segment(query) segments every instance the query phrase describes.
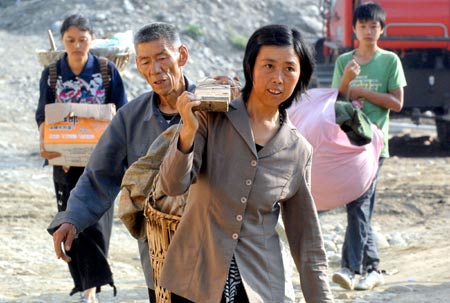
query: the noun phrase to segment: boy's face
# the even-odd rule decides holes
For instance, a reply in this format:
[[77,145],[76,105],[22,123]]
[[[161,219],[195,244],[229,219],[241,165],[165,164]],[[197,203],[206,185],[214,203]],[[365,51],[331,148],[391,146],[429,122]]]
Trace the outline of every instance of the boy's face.
[[383,33],[383,29],[378,21],[369,20],[365,21],[358,20],[353,30],[360,45],[371,45],[376,44],[380,37]]

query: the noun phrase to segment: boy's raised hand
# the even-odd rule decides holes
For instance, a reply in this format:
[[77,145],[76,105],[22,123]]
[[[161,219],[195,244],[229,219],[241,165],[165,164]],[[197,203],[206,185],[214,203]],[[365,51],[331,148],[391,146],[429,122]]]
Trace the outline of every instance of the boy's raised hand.
[[349,81],[349,82],[356,78],[359,75],[360,71],[360,65],[355,61],[357,60],[352,59],[352,60],[348,62],[348,63],[344,69],[344,73],[343,77],[346,77]]

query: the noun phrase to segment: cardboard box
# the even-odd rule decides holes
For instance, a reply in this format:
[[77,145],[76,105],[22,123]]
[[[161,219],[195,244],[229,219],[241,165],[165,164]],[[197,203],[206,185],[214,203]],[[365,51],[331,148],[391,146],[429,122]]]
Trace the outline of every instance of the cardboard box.
[[212,83],[204,83],[206,84],[199,83],[195,91],[195,95],[200,98],[202,102],[200,106],[193,107],[193,110],[207,111],[226,112],[228,111],[231,98],[231,90],[230,85],[224,85]]
[[90,104],[68,103],[52,103],[45,106],[45,114],[46,118],[44,128],[44,146],[47,151],[53,151],[61,153],[60,157],[49,160],[49,164],[53,165],[76,166],[83,167],[87,164],[89,157],[98,141],[106,128],[109,124],[116,112],[114,104]]

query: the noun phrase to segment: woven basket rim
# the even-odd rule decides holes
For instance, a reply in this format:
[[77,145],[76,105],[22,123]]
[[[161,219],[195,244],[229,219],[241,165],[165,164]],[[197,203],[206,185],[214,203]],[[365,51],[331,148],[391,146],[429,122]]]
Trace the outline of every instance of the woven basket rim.
[[[129,48],[115,48],[91,48],[90,52],[98,56],[105,57],[114,62],[119,71],[123,71],[128,63],[130,58],[133,54],[133,50]],[[36,54],[39,62],[41,66],[46,67],[51,63],[61,58],[66,51],[64,50],[49,50],[37,49]]]
[[[113,51],[118,52],[116,51],[123,52],[127,52],[125,53],[133,52],[132,48],[128,47],[92,47],[88,50],[93,51],[105,51],[105,50],[109,51]],[[54,52],[58,53],[61,52],[65,52],[65,50],[63,49],[58,49],[54,50],[48,49],[36,49],[36,52],[40,53],[41,52],[50,53]]]
[[180,221],[181,217],[177,215],[174,215],[162,212],[152,206],[151,203],[146,203],[146,206],[144,212],[146,217],[148,218],[147,216],[159,217],[160,218],[172,221]]

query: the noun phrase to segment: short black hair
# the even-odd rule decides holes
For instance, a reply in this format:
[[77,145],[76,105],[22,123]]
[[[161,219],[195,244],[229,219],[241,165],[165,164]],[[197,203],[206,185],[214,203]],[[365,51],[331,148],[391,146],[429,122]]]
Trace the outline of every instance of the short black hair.
[[61,38],[64,34],[71,26],[78,28],[78,29],[83,31],[87,31],[92,35],[94,34],[93,29],[93,28],[90,23],[89,19],[80,14],[75,14],[68,16],[63,22],[60,29]]
[[275,46],[292,46],[299,58],[300,64],[300,78],[291,96],[278,107],[281,109],[286,109],[290,107],[294,99],[302,93],[308,87],[314,68],[314,58],[310,48],[305,42],[300,32],[294,28],[290,28],[285,25],[274,24],[264,26],[255,31],[249,39],[245,51],[243,62],[243,68],[245,79],[245,84],[242,90],[242,99],[247,102],[253,87],[253,72],[257,56],[262,46],[270,45]]
[[357,6],[353,14],[352,24],[355,28],[357,21],[372,21],[379,22],[382,29],[385,27],[386,14],[382,7],[378,4],[373,2],[368,2]]
[[144,26],[138,30],[134,37],[134,45],[136,46],[139,44],[161,39],[164,39],[171,44],[176,47],[181,45],[181,41],[179,33],[175,26],[167,23],[159,22],[155,22],[157,23],[152,23]]

